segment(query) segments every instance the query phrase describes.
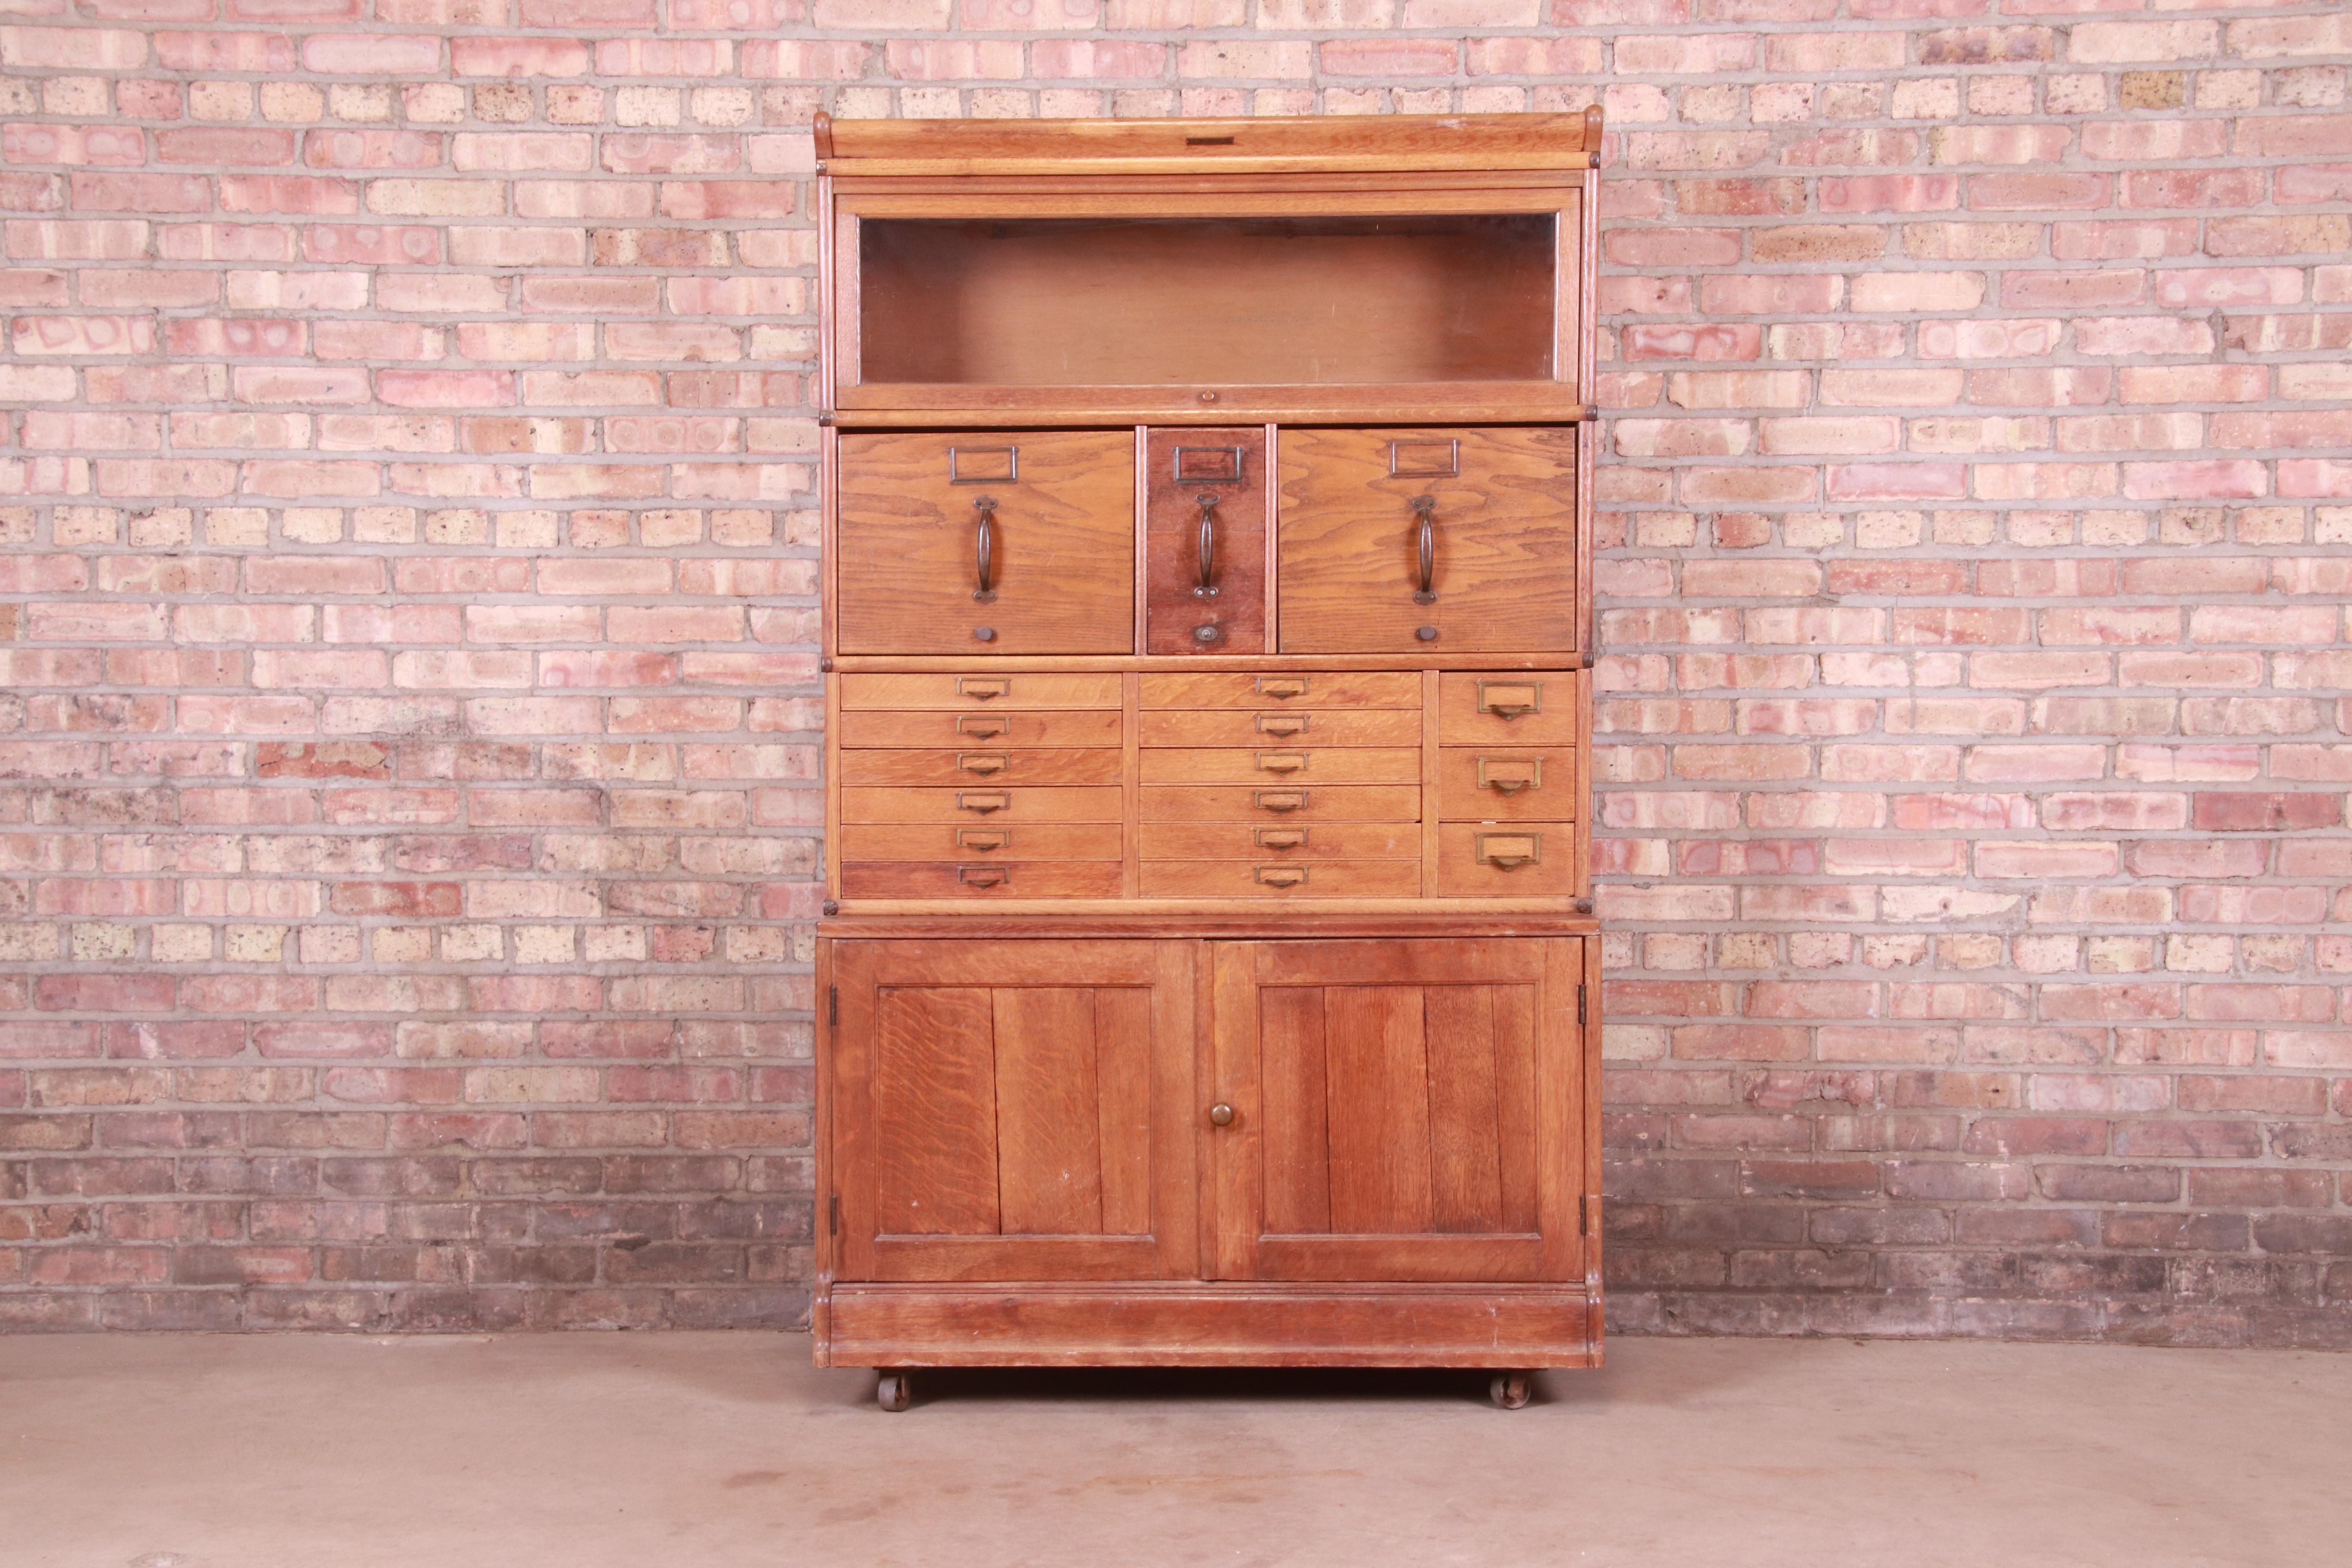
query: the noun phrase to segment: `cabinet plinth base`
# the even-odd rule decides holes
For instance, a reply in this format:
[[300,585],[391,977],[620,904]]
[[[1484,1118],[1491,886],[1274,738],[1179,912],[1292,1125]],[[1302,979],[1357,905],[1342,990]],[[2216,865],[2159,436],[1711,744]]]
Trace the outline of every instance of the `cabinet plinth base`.
[[843,1366],[1223,1366],[1531,1368],[1599,1366],[1601,1356],[1589,1296],[1580,1289],[1205,1286],[935,1286],[835,1284],[819,1301],[816,1363]]

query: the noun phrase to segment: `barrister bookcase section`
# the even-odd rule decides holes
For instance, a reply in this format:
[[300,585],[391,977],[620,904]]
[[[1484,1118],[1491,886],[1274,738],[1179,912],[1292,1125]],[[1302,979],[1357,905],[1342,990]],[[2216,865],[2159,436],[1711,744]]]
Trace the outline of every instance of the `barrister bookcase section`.
[[820,937],[818,1361],[883,1368],[882,1403],[903,1408],[919,1368],[958,1364],[1422,1364],[1485,1369],[1499,1404],[1524,1403],[1530,1369],[1599,1362],[1598,950],[1590,890],[1591,303],[1601,118],[1599,114],[1255,121],[818,122],[824,408],[826,900]]

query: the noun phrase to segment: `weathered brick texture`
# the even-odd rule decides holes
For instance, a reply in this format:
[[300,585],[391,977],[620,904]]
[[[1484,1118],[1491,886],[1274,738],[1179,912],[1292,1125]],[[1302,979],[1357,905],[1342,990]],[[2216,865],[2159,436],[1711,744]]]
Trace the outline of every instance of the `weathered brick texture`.
[[1612,1266],[1623,1328],[2352,1343],[2352,118],[2343,7],[2090,0],[6,0],[0,57],[0,1326],[447,1328],[794,1322],[809,1258],[809,942],[817,829],[809,117],[1433,111],[1608,108],[1599,862],[1611,921]]

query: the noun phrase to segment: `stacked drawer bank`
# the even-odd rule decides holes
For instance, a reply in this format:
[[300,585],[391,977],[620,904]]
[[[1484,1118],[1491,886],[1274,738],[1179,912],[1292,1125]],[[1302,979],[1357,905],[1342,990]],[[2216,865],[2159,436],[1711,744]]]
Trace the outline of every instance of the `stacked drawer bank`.
[[881,1367],[883,1404],[903,1408],[916,1368],[969,1363],[1426,1364],[1483,1368],[1500,1404],[1523,1402],[1529,1369],[1599,1362],[1598,950],[1588,878],[1594,114],[1418,120],[819,123],[824,394],[827,902],[820,934],[819,1362]]

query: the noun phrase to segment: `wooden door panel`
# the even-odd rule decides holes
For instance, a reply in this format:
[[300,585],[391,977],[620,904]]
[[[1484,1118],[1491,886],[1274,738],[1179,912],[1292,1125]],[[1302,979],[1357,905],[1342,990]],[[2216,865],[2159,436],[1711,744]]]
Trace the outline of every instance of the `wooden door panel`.
[[[1553,428],[1419,430],[1286,429],[1280,442],[1280,514],[1277,527],[1279,648],[1283,653],[1454,652],[1564,650],[1578,648],[1575,429]],[[1423,589],[1421,544],[1430,542],[1428,588]]]
[[832,1028],[832,1190],[840,1203],[837,1278],[873,1280],[1028,1280],[1184,1278],[1195,1274],[1198,1245],[1193,1130],[1192,943],[1146,941],[1053,942],[941,940],[836,942],[831,963],[840,1016]]
[[1583,956],[1578,938],[1213,943],[1214,1092],[1237,1107],[1234,1123],[1210,1135],[1214,1213],[1211,1268],[1221,1278],[1311,1280],[1566,1280],[1582,1277],[1583,1048],[1575,1012]]
[[845,654],[1127,654],[1134,652],[1134,441],[1118,432],[1008,432],[979,437],[914,433],[843,435],[839,442],[835,621],[839,649]]

